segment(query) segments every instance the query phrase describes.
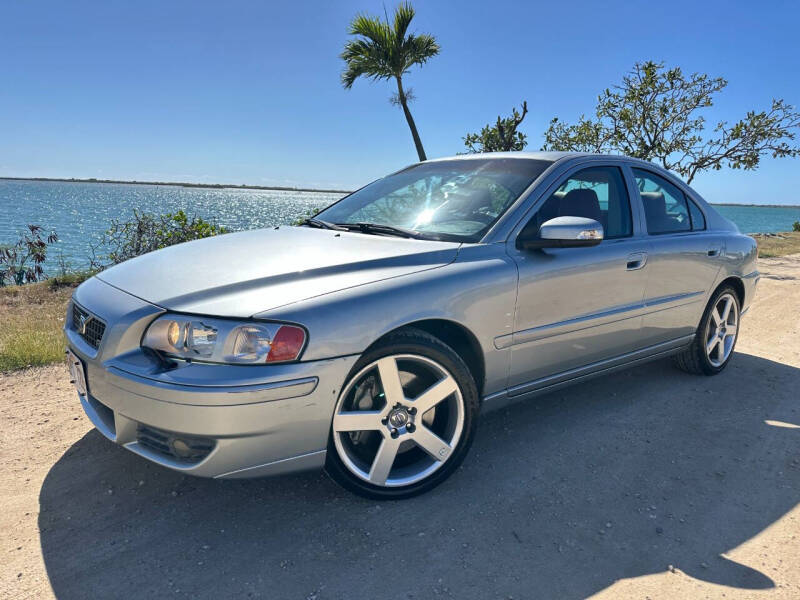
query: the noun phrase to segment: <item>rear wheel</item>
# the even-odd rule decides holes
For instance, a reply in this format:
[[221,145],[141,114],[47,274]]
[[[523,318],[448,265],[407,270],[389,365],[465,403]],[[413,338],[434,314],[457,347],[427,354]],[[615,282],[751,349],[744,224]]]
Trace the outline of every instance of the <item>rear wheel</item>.
[[692,344],[689,348],[674,357],[676,365],[684,371],[695,374],[715,375],[722,371],[731,359],[738,336],[740,306],[736,291],[731,286],[723,286],[713,295],[704,313]]
[[416,329],[407,329],[392,334],[363,356],[356,364],[341,393],[334,412],[327,456],[326,469],[333,479],[351,491],[367,497],[382,499],[396,499],[423,493],[445,480],[460,464],[472,442],[478,415],[478,393],[470,372],[456,352],[435,337]]

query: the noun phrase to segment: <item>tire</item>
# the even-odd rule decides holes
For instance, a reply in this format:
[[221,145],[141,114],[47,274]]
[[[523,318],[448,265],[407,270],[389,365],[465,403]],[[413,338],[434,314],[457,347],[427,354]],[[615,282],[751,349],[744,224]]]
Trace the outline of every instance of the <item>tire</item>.
[[[710,376],[718,374],[726,367],[732,357],[738,335],[740,320],[740,304],[736,290],[730,284],[719,288],[712,296],[704,312],[696,332],[695,339],[689,347],[673,357],[676,366],[687,373]],[[724,325],[720,324],[724,315]],[[725,309],[727,305],[727,317]]]
[[383,500],[406,498],[427,492],[447,479],[461,464],[474,439],[479,411],[479,397],[475,381],[465,363],[455,351],[436,337],[418,329],[406,328],[390,334],[362,355],[351,371],[338,399],[331,424],[325,470],[333,479],[347,490],[368,498]]

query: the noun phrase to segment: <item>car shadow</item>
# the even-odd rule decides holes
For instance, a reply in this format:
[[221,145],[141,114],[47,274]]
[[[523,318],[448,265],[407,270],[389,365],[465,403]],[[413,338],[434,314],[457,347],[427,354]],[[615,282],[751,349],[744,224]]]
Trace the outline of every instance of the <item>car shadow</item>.
[[780,424],[800,424],[796,395],[800,385],[800,369],[746,354],[737,354],[724,374],[711,378],[689,376],[661,361],[569,388],[484,416],[472,451],[457,473],[436,490],[411,500],[378,503],[354,497],[318,473],[259,480],[219,481],[187,477],[156,466],[90,432],[72,446],[50,470],[41,488],[39,525],[43,555],[52,588],[58,598],[155,596],[305,598],[451,597],[462,598],[587,597],[619,579],[666,571],[670,565],[696,578],[736,588],[765,589],[776,585],[768,575],[722,555],[753,537],[791,510],[800,498],[799,430]]

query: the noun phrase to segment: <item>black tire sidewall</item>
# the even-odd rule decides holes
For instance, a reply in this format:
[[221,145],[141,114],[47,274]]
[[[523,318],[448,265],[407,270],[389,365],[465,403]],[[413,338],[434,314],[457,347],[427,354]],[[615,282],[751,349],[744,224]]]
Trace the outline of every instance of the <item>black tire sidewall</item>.
[[[451,475],[459,466],[465,457],[473,441],[479,412],[479,398],[474,379],[466,365],[456,352],[436,338],[420,330],[406,329],[389,336],[364,353],[355,364],[348,375],[343,391],[355,375],[372,362],[389,355],[408,354],[423,356],[436,362],[453,376],[460,389],[464,407],[464,422],[461,438],[447,462],[424,480],[407,486],[387,488],[373,485],[359,478],[348,469],[339,456],[333,440],[332,423],[329,433],[325,470],[336,482],[356,494],[373,499],[401,499],[421,494],[437,486]],[[336,408],[341,398],[337,398]]]

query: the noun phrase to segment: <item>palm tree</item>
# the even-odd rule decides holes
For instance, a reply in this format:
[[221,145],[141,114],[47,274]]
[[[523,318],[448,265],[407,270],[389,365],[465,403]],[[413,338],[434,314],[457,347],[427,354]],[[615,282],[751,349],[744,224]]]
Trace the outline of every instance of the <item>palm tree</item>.
[[404,90],[402,78],[416,64],[422,65],[429,59],[438,54],[440,49],[434,37],[426,34],[415,35],[406,33],[415,13],[410,3],[406,2],[398,6],[394,14],[394,21],[390,24],[387,16],[384,22],[378,17],[361,14],[356,16],[350,25],[349,34],[357,37],[346,42],[341,58],[345,61],[346,67],[341,76],[341,81],[345,89],[350,89],[355,81],[362,76],[375,80],[390,79],[395,78],[397,85],[397,94],[392,98],[392,102],[401,105],[409,126],[420,161],[426,161],[426,155],[413,118],[408,107],[408,101],[414,97],[411,90]]

